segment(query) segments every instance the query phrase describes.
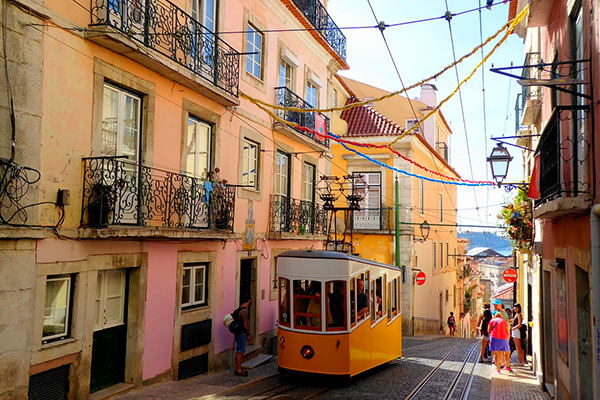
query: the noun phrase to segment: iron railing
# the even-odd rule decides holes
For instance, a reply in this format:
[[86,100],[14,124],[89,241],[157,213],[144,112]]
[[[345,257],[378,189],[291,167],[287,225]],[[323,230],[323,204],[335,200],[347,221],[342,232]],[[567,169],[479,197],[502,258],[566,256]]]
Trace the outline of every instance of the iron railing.
[[[277,115],[281,118],[287,121],[297,123],[300,127],[305,127],[313,131],[325,130],[322,134],[330,131],[330,119],[320,113],[311,112],[305,113],[288,110],[277,110]],[[313,108],[310,104],[286,87],[275,87],[275,93],[276,97],[275,101],[278,106],[287,107],[293,107],[301,109]],[[293,128],[299,133],[324,146],[329,148],[330,140],[298,128]]]
[[319,0],[293,0],[296,5],[303,13],[306,17],[322,35],[329,44],[340,57],[346,62],[346,39],[344,35],[335,23]]
[[299,200],[281,195],[271,195],[270,223],[270,231],[276,233],[286,232],[301,235],[307,234],[318,235],[325,235],[327,228],[327,211],[323,210],[322,206],[311,201]]
[[436,145],[436,150],[439,155],[444,159],[444,161],[448,162],[449,150],[448,145],[444,142],[437,142]]
[[539,185],[541,199],[535,202],[536,206],[547,200],[551,200],[557,197],[570,197],[589,192],[590,186],[589,181],[584,174],[586,161],[589,155],[589,144],[584,136],[579,134],[575,139],[563,136],[560,128],[566,128],[578,120],[582,124],[586,124],[584,120],[587,113],[582,106],[560,106],[555,108],[543,131],[535,154],[540,157]]
[[235,188],[217,183],[212,183],[187,175],[144,166],[122,157],[84,157],[84,174],[82,204],[81,226],[104,227],[111,225],[159,226],[169,228],[226,230],[234,232]]
[[390,207],[382,207],[380,208],[362,208],[353,212],[353,230],[393,230],[393,209]]
[[113,27],[128,37],[162,54],[234,96],[238,96],[239,70],[240,54],[233,48],[177,6],[168,1],[150,0],[92,0],[92,25],[105,25]]

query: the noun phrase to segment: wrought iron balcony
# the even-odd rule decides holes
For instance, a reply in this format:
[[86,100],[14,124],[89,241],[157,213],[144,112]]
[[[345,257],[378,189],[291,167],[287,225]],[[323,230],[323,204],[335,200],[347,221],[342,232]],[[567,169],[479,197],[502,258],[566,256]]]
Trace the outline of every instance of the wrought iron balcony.
[[342,59],[346,62],[346,39],[344,35],[335,23],[319,0],[292,0],[303,13],[306,17],[322,35],[329,44]]
[[144,46],[160,53],[234,96],[238,95],[239,69],[240,54],[225,42],[177,6],[168,1],[150,0],[92,0],[92,25],[113,27],[131,39],[140,43]]
[[536,202],[536,206],[548,200],[552,200],[559,197],[572,197],[589,192],[589,179],[586,179],[585,173],[586,162],[589,156],[589,144],[583,135],[578,135],[575,141],[571,138],[561,134],[561,128],[569,129],[569,125],[576,121],[580,124],[586,124],[587,111],[577,106],[561,106],[556,107],[543,132],[535,154],[540,157],[539,186],[541,199]]
[[325,235],[327,228],[327,211],[323,210],[322,206],[311,201],[299,200],[280,195],[271,195],[270,232],[277,233],[289,233],[299,235],[309,234],[312,235]]
[[444,159],[444,161],[448,162],[449,151],[448,146],[445,142],[436,142],[436,150],[439,155]]
[[203,180],[186,175],[140,165],[123,157],[84,157],[84,172],[81,225],[92,227],[104,227],[111,225],[158,226],[168,228],[224,230],[234,232],[235,187],[207,183]]
[[353,212],[353,230],[368,230],[389,231],[393,230],[393,210],[389,207],[383,207],[379,208],[362,208]]
[[[522,86],[522,104],[521,108],[522,112],[522,119],[518,121],[523,125],[532,125],[539,114],[541,106],[542,94],[541,86]],[[540,52],[530,52],[526,54],[524,65],[527,66],[533,66],[541,64],[542,61]],[[523,68],[522,79],[541,79],[541,69],[534,67]]]
[[[321,129],[327,132],[330,132],[330,119],[320,113],[311,112],[309,113],[303,113],[295,111],[285,110],[277,110],[277,115],[284,120],[297,123],[299,125],[314,131]],[[276,97],[275,101],[277,105],[284,107],[293,107],[301,109],[305,109],[312,108],[310,104],[286,87],[276,87],[275,90]],[[309,132],[299,129],[293,129],[300,134],[325,147],[329,148],[331,141],[327,138],[323,138]]]

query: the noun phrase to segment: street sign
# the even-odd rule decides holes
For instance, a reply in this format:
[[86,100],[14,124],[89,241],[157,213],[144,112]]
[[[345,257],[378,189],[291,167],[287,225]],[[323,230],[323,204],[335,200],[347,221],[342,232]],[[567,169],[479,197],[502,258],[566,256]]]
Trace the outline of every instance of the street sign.
[[507,268],[509,269],[504,270],[503,275],[504,280],[508,283],[512,283],[516,281],[517,279],[517,272],[516,270],[512,268]]
[[424,284],[426,280],[426,276],[424,272],[420,271],[417,275],[416,277],[416,281],[417,285],[422,285]]

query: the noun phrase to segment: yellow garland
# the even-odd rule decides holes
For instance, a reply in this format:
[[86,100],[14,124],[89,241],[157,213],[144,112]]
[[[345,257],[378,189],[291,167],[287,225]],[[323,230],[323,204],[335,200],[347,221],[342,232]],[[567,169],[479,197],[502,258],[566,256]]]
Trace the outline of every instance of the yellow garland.
[[[279,110],[285,110],[302,113],[315,112],[325,113],[335,111],[340,111],[369,104],[374,102],[378,102],[405,92],[420,86],[432,80],[437,78],[449,70],[474,54],[480,49],[488,44],[497,37],[504,31],[508,29],[507,33],[499,43],[503,43],[510,34],[525,15],[529,6],[527,5],[513,20],[506,24],[493,35],[484,42],[476,47],[470,52],[446,67],[439,72],[408,87],[385,95],[377,98],[366,101],[353,103],[340,107],[333,107],[324,109],[312,108],[307,108],[287,107],[271,104],[247,95],[241,91],[239,93],[241,97],[252,102],[258,106],[260,104],[266,107]],[[473,73],[483,64],[483,60],[475,69]],[[495,51],[498,46],[497,44],[487,58]]]

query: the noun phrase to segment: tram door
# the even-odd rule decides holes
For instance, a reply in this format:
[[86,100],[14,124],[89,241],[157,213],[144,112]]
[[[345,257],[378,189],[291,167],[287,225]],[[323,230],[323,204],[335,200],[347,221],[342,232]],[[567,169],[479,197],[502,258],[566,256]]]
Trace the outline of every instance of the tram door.
[[256,261],[255,257],[250,259],[244,259],[240,260],[240,275],[238,299],[240,299],[246,293],[250,293],[253,300],[252,305],[250,308],[250,315],[249,326],[254,338],[256,335],[255,329],[256,311],[256,304],[261,300],[257,298],[256,287]]

